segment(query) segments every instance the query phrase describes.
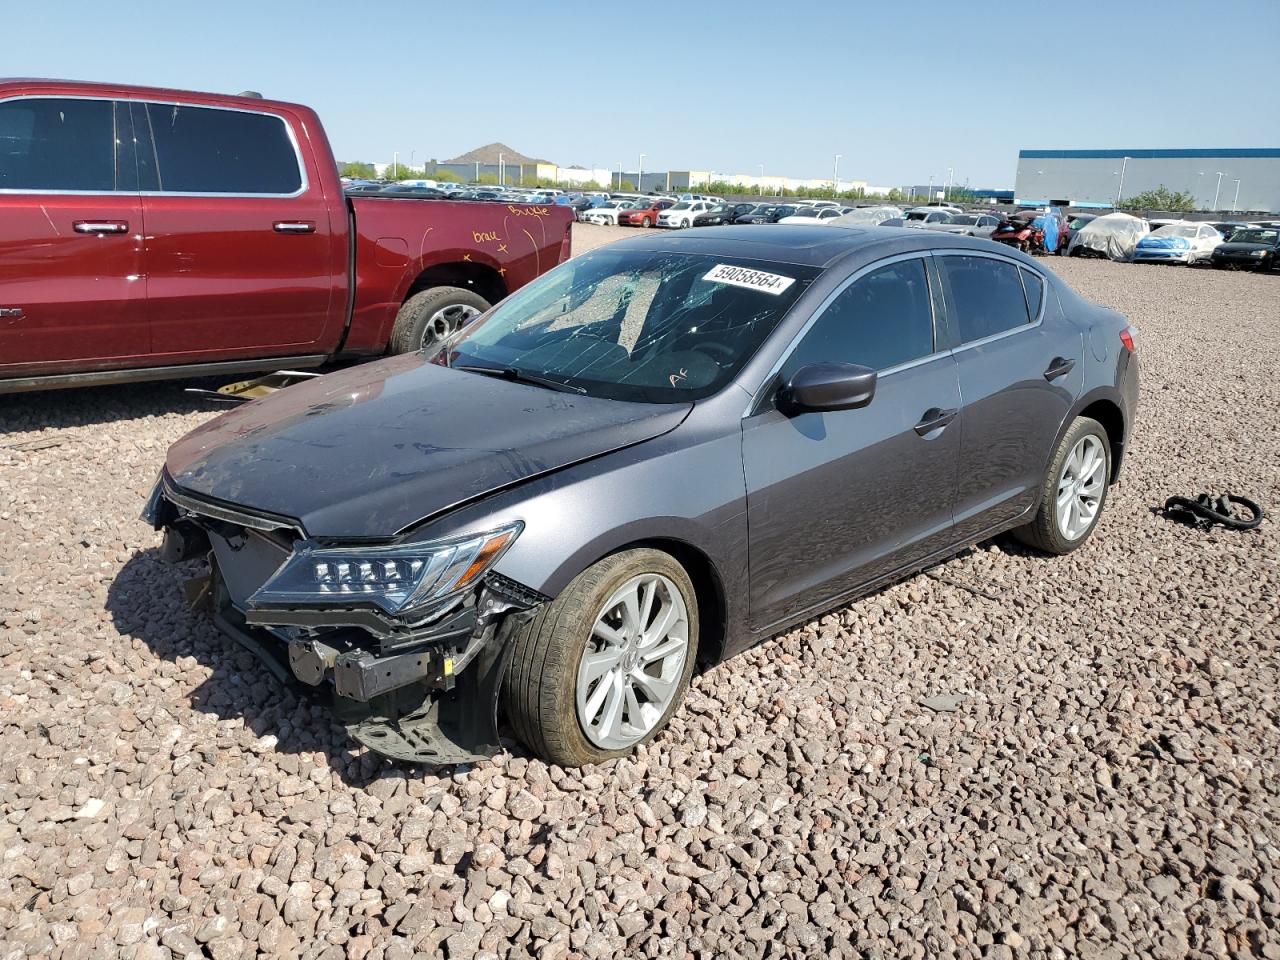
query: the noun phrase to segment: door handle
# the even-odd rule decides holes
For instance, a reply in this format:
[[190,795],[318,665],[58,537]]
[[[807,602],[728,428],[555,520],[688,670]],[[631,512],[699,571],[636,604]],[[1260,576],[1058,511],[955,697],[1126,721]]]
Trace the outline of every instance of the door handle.
[[277,233],[296,234],[310,234],[316,232],[316,226],[315,222],[305,221],[278,221],[273,224],[273,228]]
[[1075,366],[1075,359],[1060,357],[1055,357],[1051,362],[1049,366],[1044,372],[1043,376],[1048,381],[1052,381],[1068,374]]
[[960,411],[956,408],[946,409],[933,407],[926,411],[919,422],[915,425],[914,430],[918,435],[923,436],[943,428],[953,421]]
[[75,232],[84,234],[107,235],[127,234],[129,227],[128,223],[123,221],[75,221],[73,225]]

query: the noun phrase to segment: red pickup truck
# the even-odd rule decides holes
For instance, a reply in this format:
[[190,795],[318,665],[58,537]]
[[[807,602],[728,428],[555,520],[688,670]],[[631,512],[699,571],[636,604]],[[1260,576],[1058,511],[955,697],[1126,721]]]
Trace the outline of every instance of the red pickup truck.
[[248,95],[232,96],[77,82],[0,79],[0,392],[321,365],[330,361],[416,350],[569,257],[569,207],[345,195],[324,129],[310,108]]

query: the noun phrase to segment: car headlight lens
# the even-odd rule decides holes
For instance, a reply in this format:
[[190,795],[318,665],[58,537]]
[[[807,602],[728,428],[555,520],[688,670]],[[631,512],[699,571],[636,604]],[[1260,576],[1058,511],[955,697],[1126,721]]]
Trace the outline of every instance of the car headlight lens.
[[486,532],[442,540],[387,546],[349,547],[319,547],[308,541],[299,541],[290,557],[248,600],[249,605],[334,605],[373,604],[392,616],[401,616],[434,604],[471,586],[502,557],[524,527],[519,521]]
[[1265,257],[1269,255],[1269,251],[1263,250],[1255,250],[1257,251],[1252,251],[1250,255],[1256,257]]

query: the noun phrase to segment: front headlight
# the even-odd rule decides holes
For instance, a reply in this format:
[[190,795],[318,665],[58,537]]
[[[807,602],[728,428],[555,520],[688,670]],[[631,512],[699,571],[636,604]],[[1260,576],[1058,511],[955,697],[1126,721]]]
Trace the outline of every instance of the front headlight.
[[1265,257],[1269,255],[1271,251],[1263,250],[1255,250],[1257,251],[1252,251],[1250,255],[1254,257]]
[[443,540],[387,546],[349,547],[319,547],[306,540],[298,542],[289,558],[248,600],[249,606],[277,605],[342,606],[365,603],[375,605],[390,615],[401,616],[429,606],[473,585],[508,549],[524,527],[519,521],[481,533]]

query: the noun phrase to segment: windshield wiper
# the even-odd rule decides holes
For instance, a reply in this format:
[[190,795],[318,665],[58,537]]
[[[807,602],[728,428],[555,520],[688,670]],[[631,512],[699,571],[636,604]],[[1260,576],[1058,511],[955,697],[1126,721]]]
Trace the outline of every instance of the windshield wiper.
[[452,366],[451,369],[467,372],[499,377],[514,382],[520,382],[562,392],[587,395],[586,389],[576,385],[526,372],[513,367],[493,367],[465,364]]

